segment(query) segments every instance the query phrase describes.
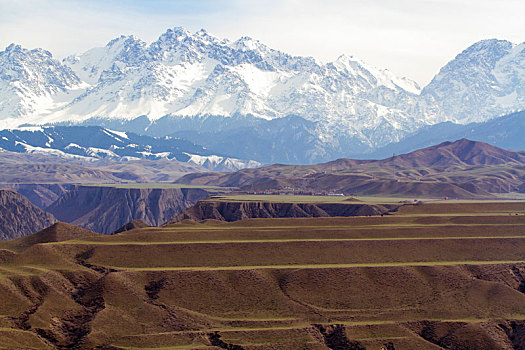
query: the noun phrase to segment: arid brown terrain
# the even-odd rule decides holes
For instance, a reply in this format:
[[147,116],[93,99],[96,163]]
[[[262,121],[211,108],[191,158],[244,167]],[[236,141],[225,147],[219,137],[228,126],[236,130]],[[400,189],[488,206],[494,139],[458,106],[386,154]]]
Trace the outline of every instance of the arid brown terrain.
[[391,215],[341,218],[250,219],[233,222],[185,220],[173,225],[132,229],[112,236],[104,236],[70,225],[60,223],[31,236],[0,243],[0,342],[5,349],[94,349],[382,349],[523,349],[525,336],[525,202],[442,202],[403,206]]
[[176,181],[183,184],[216,185],[239,187],[248,192],[286,189],[292,188],[298,191],[313,192],[331,191],[364,196],[374,195],[385,196],[445,197],[456,198],[494,198],[494,193],[504,193],[523,189],[525,178],[525,152],[504,150],[484,143],[463,139],[455,142],[449,142],[382,160],[364,160],[342,159],[327,163],[301,166],[276,164],[255,169],[244,169],[236,172],[224,173],[198,173],[186,175]]
[[3,176],[0,180],[1,184],[29,184],[102,183],[137,182],[159,182],[174,181],[183,175],[192,172],[197,172],[207,170],[199,165],[185,163],[174,160],[145,160],[117,161],[105,160],[89,161],[81,158],[53,156],[52,154],[27,153],[17,153],[0,150],[0,172]]
[[166,223],[170,224],[175,223],[188,219],[198,221],[209,219],[224,221],[234,221],[253,218],[290,218],[313,217],[337,217],[384,215],[397,210],[402,204],[378,204],[356,203],[293,203],[287,202],[285,197],[283,202],[253,201],[232,201],[216,199],[201,201],[185,210],[181,213]]

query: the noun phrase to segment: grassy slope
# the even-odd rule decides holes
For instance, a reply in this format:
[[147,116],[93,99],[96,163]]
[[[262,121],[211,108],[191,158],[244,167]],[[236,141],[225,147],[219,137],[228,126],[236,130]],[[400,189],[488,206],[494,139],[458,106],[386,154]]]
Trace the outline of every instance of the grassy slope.
[[[393,216],[374,217],[299,219],[257,219],[228,223],[210,221],[201,223],[187,222],[166,227],[138,229],[113,236],[93,236],[85,234],[66,241],[48,241],[35,245],[36,237],[0,243],[0,262],[0,298],[0,339],[5,348],[50,348],[51,342],[38,335],[48,333],[64,346],[76,341],[85,349],[109,343],[122,348],[210,348],[210,332],[219,332],[222,341],[249,349],[294,349],[300,344],[305,349],[326,349],[322,336],[313,324],[344,324],[347,337],[373,349],[391,341],[400,349],[435,349],[440,348],[420,336],[423,319],[440,327],[459,327],[456,332],[469,341],[476,338],[482,348],[491,342],[482,335],[501,332],[493,320],[525,320],[525,294],[519,292],[519,274],[525,274],[525,215],[525,203],[483,203],[439,203],[405,207]],[[83,334],[78,320],[89,327]],[[103,308],[95,306],[102,300]]]

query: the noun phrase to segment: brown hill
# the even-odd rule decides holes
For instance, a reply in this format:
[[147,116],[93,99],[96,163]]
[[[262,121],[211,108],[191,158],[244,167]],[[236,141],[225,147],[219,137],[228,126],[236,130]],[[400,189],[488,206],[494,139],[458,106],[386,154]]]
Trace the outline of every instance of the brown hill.
[[[397,156],[395,161],[398,166],[405,167],[445,167],[471,165],[491,165],[514,164],[521,164],[525,163],[525,152],[504,150],[482,142],[473,141],[466,139],[461,139],[454,142],[446,142],[406,154]],[[384,163],[390,159],[379,161]]]
[[17,245],[24,246],[29,246],[42,243],[59,242],[77,239],[81,239],[98,236],[96,233],[73,225],[61,222],[57,222],[49,227],[23,238],[21,238]]
[[135,229],[124,235],[101,236],[69,225],[60,224],[32,236],[0,243],[0,348],[5,349],[278,349],[328,350],[332,349],[463,350],[522,349],[525,336],[525,216],[508,214],[525,212],[525,202],[473,202],[466,203],[437,202],[415,206],[406,206],[389,216],[327,218],[253,219],[234,222],[208,220],[205,224],[189,222],[158,228]]
[[150,225],[147,225],[144,221],[140,220],[132,220],[132,221],[126,224],[115,231],[114,230],[113,234],[123,233],[122,232],[128,231],[139,228],[143,228],[150,227]]
[[26,198],[12,190],[0,189],[0,240],[11,239],[25,236],[31,234],[51,225],[56,222],[55,217],[51,214],[42,210],[34,205]]
[[66,158],[45,154],[30,154],[1,151],[0,156],[0,173],[4,176],[0,180],[3,184],[30,183],[113,183],[134,181],[139,182],[162,182],[173,181],[185,174],[192,172],[206,171],[206,169],[198,165],[172,160],[136,160],[123,162],[107,160],[89,161],[72,158]]
[[0,171],[7,176],[2,178],[2,183],[72,183],[89,182],[97,183],[130,181],[141,181],[142,179],[136,174],[128,172],[113,172],[105,170],[72,164],[62,164],[34,163],[30,164],[24,163],[12,163],[10,164],[0,163]]
[[243,188],[248,192],[292,188],[301,191],[332,191],[368,195],[412,196],[474,198],[491,197],[491,193],[500,193],[515,189],[525,182],[525,152],[503,150],[484,143],[462,139],[455,142],[448,142],[406,154],[380,160],[363,160],[341,159],[332,162],[312,165],[300,166],[276,164],[255,169],[245,169],[230,173],[199,173],[186,175],[176,182],[187,184],[213,185]]
[[149,226],[159,226],[196,202],[207,197],[208,193],[201,189],[168,188],[162,189],[140,188],[127,188],[87,186],[80,186],[67,192],[50,206],[46,209],[55,215],[58,220],[70,223],[99,233],[110,234],[132,220],[141,220]]
[[204,201],[200,201],[195,205],[185,210],[180,214],[170,220],[165,224],[172,224],[186,220],[200,221],[205,220],[235,221],[253,218],[295,218],[318,217],[338,217],[382,215],[398,209],[400,205],[384,204],[386,205],[338,203],[294,203],[278,202],[240,201],[215,201],[208,200]]

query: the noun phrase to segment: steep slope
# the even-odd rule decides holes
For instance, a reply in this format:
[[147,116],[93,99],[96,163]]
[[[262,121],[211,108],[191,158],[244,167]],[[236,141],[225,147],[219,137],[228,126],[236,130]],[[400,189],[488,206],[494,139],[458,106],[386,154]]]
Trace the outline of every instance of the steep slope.
[[50,205],[54,202],[66,192],[73,187],[72,185],[66,184],[18,184],[14,183],[9,185],[9,187],[24,196],[33,204],[42,209],[44,209]]
[[55,217],[51,214],[42,210],[34,205],[27,199],[21,195],[11,190],[0,189],[0,240],[12,239],[26,236],[41,230],[55,223],[56,221]]
[[9,118],[14,120],[36,114],[41,115],[53,110],[60,105],[57,100],[65,97],[66,100],[74,98],[74,94],[67,96],[72,90],[82,88],[81,81],[71,69],[52,57],[51,53],[41,49],[27,50],[18,45],[11,44],[5,50],[0,52],[0,94],[2,98],[0,104],[0,121]]
[[80,186],[67,192],[46,209],[60,220],[103,234],[110,234],[132,220],[141,220],[151,226],[159,226],[186,208],[207,197],[208,193],[202,189],[194,188],[168,188],[164,189],[100,187],[90,186]]
[[379,158],[391,156],[393,152],[397,154],[403,153],[407,153],[417,149],[426,147],[450,140],[465,138],[472,140],[488,143],[497,147],[507,149],[520,150],[525,149],[525,143],[523,139],[523,135],[525,128],[525,112],[521,111],[497,118],[485,122],[471,123],[463,125],[450,122],[441,123],[427,127],[422,128],[414,133],[409,135],[399,142],[391,144],[372,153],[361,156],[371,158]]
[[207,200],[205,201],[200,201],[195,205],[185,210],[167,222],[167,225],[187,220],[199,221],[212,219],[231,222],[241,220],[253,218],[294,218],[317,217],[335,217],[364,216],[383,215],[398,209],[400,205],[385,204],[383,205],[334,203],[290,203],[282,202],[276,203],[270,202],[248,201],[244,202],[221,200]]
[[421,96],[427,100],[431,106],[437,104],[435,112],[437,121],[443,121],[448,120],[463,123],[484,121],[516,111],[522,110],[525,100],[525,92],[523,88],[525,81],[525,43],[516,45],[508,41],[492,39],[477,42],[465,50],[440,70],[439,74],[423,89]]

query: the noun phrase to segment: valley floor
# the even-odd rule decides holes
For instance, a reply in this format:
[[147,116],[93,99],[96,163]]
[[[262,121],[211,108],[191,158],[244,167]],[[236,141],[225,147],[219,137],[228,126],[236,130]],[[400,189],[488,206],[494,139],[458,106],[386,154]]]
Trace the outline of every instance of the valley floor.
[[93,348],[110,349],[382,349],[518,349],[525,344],[525,202],[477,202],[434,203],[404,206],[392,215],[371,217],[278,219],[250,219],[229,223],[212,220],[197,222],[188,220],[172,225],[131,230],[112,236],[103,236],[66,224],[58,224],[35,235],[0,243],[0,348],[13,349]]

